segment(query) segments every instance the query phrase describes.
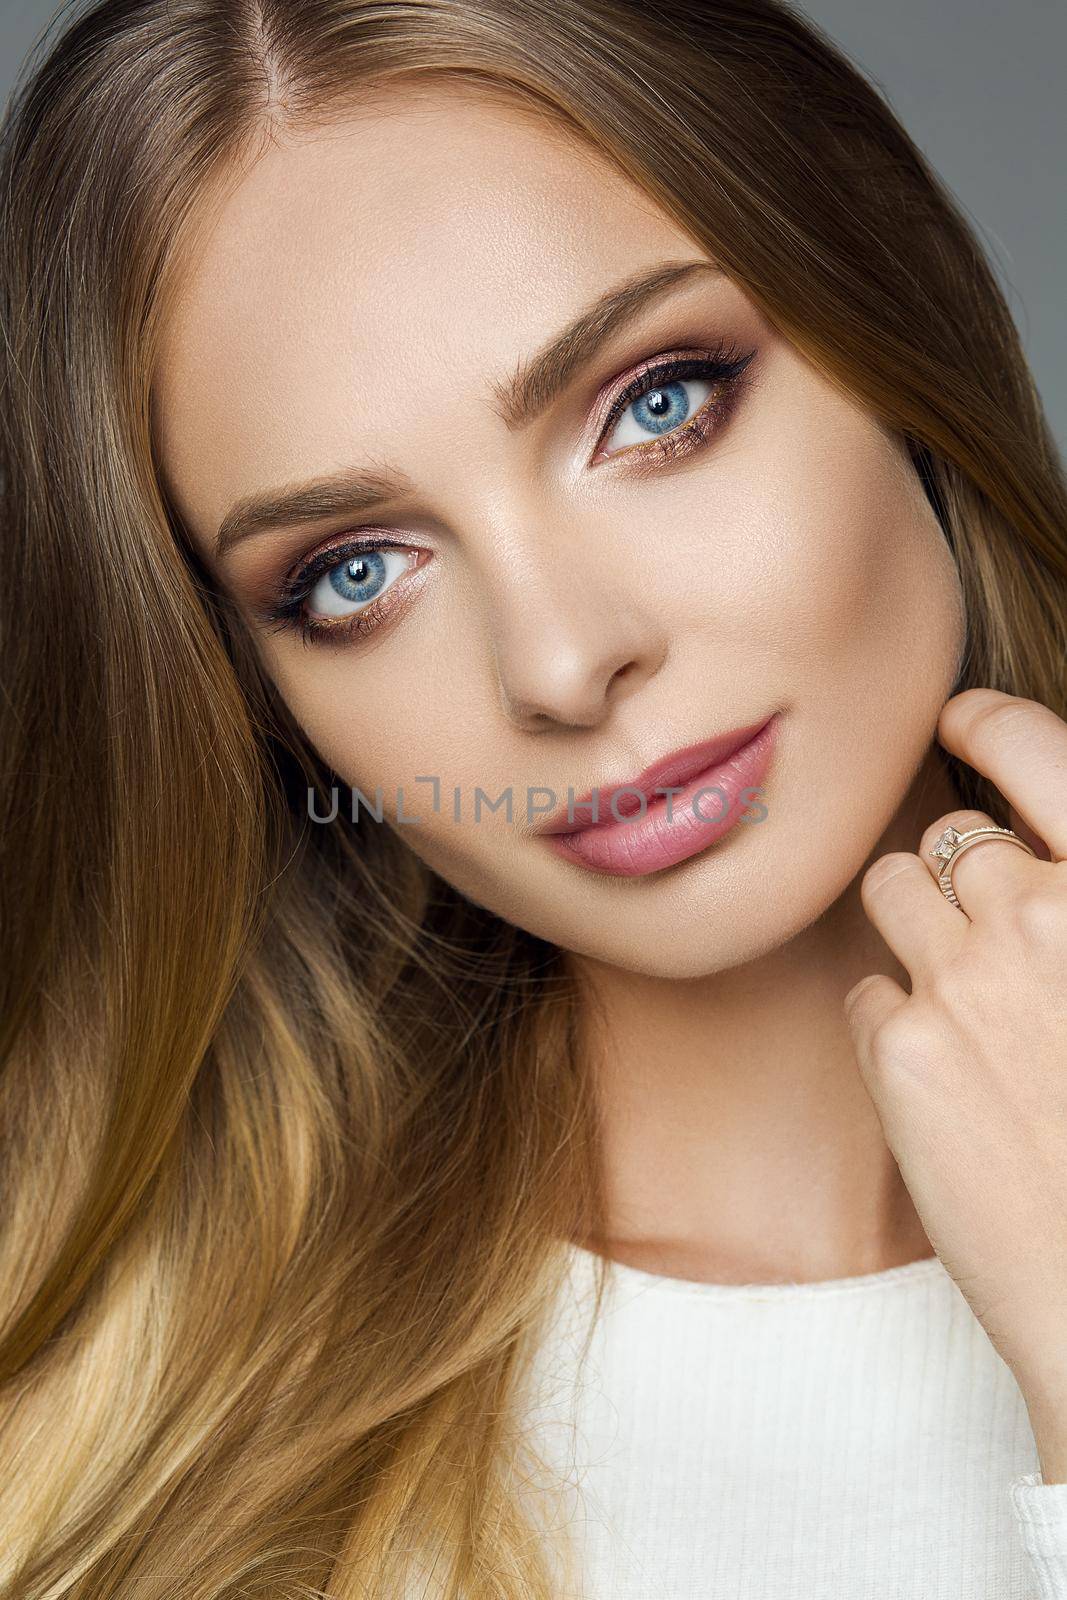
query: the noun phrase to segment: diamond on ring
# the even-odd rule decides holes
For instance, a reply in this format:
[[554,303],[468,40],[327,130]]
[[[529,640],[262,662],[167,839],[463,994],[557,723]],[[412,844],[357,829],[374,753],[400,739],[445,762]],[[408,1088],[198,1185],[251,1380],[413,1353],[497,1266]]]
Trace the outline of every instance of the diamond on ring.
[[951,858],[960,840],[960,834],[953,826],[949,826],[941,834],[935,844],[933,849],[929,852],[931,856],[946,861]]

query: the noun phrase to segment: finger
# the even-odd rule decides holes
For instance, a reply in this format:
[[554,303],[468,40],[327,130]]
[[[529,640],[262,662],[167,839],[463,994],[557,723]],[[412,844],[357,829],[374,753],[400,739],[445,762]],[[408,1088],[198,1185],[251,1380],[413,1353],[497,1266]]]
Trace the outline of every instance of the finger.
[[864,911],[891,950],[915,980],[930,973],[950,947],[955,947],[966,931],[967,919],[948,902],[916,855],[904,852],[892,852],[879,858],[866,870],[859,889]]
[[1053,862],[1067,858],[1067,724],[1049,707],[1037,701],[1014,696],[989,688],[974,688],[952,697],[943,707],[938,722],[938,738],[944,747],[990,779],[1005,799],[1049,847]]
[[1009,805],[1009,826],[1033,848],[1037,859],[1049,862],[1051,858],[1049,847],[1019,814],[1015,808]]
[[[1047,874],[1048,864],[1038,862],[1028,852],[1004,838],[995,837],[970,843],[957,854],[951,865],[951,885],[966,916],[971,920],[996,916],[1031,886],[1035,878]],[[960,810],[946,814],[923,831],[918,854],[935,884],[945,863],[932,853],[949,826],[961,834],[975,828],[997,826],[987,814],[973,810]]]
[[885,974],[873,974],[864,978],[849,991],[844,1000],[844,1009],[859,1067],[866,1082],[871,1082],[873,1065],[871,1042],[879,1025],[908,1001],[909,997],[899,984]]

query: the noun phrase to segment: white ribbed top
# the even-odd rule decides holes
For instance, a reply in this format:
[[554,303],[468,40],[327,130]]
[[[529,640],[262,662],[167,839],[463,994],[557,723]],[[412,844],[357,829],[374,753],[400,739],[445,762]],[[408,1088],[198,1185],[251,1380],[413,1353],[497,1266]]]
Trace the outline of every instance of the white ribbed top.
[[1067,1600],[1067,1485],[1044,1485],[1023,1394],[937,1256],[866,1275],[805,1284],[719,1285],[662,1277],[617,1262],[585,1366],[578,1366],[578,1342],[588,1323],[594,1255],[572,1245],[569,1276],[555,1323],[539,1351],[527,1397],[528,1438],[566,1484],[554,1520],[567,1522],[580,1551],[584,1586],[559,1589],[559,1600],[1039,1600]]

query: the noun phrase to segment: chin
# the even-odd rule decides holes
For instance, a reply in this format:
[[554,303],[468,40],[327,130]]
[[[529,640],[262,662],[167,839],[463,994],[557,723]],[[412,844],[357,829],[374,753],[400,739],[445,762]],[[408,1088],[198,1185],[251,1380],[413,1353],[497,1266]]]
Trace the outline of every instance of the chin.
[[576,956],[644,976],[681,980],[708,976],[758,958],[787,942],[820,916],[846,886],[852,874],[845,862],[832,863],[821,850],[815,859],[800,860],[771,835],[769,823],[753,825],[728,858],[715,847],[668,870],[639,878],[613,878],[568,866],[563,887],[554,871],[549,881],[511,880],[508,892],[495,894],[483,885],[479,897],[497,915]]

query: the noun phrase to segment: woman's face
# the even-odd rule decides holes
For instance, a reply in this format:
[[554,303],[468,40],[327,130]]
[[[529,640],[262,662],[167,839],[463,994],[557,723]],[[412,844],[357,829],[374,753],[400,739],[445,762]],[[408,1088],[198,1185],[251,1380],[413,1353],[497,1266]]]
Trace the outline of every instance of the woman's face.
[[[342,787],[336,826],[345,826],[356,785],[414,851],[464,894],[553,943],[632,971],[680,978],[714,971],[773,949],[820,915],[852,881],[914,782],[956,672],[964,619],[954,563],[901,443],[809,365],[690,238],[612,167],[552,124],[455,86],[377,92],[343,127],[273,143],[229,191],[188,269],[155,376],[158,451],[167,490],[211,572],[246,615],[267,672]],[[663,757],[773,719],[738,761],[680,780],[716,752],[695,752],[685,771],[661,768],[625,797],[614,793]],[[601,823],[567,845],[537,830],[572,798],[598,790]],[[542,364],[545,349],[608,295],[605,309]],[[263,621],[290,580],[301,616]],[[648,277],[654,292],[611,300]],[[641,383],[641,370],[669,358],[674,365]],[[303,642],[300,618],[323,630]]]

